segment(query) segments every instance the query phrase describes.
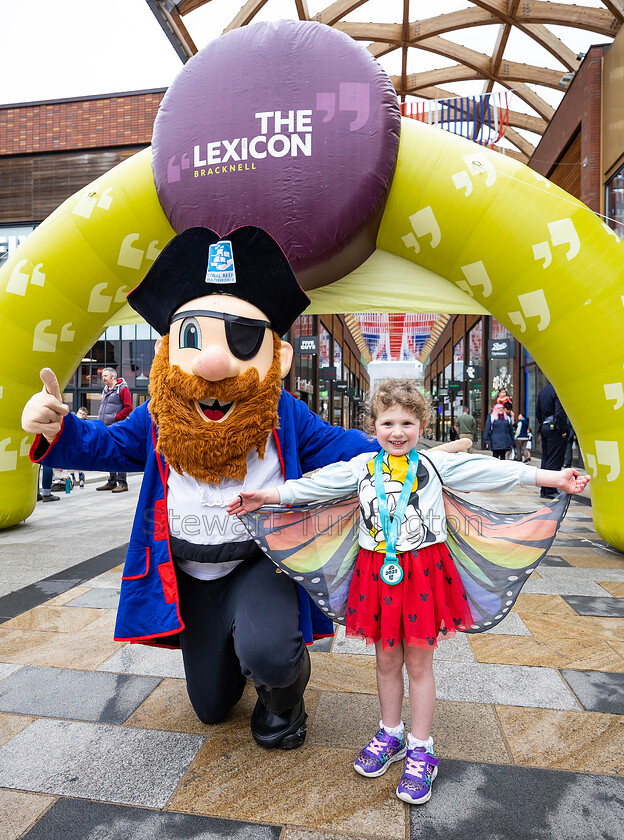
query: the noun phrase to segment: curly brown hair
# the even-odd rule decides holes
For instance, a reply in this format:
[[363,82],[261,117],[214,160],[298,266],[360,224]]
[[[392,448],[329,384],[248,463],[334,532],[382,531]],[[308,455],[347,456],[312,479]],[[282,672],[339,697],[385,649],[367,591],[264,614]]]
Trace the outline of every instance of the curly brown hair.
[[382,381],[366,404],[363,425],[365,431],[370,434],[374,434],[376,420],[381,412],[394,406],[400,406],[412,414],[421,422],[422,430],[427,429],[431,421],[431,405],[429,400],[417,386],[413,379],[392,379],[388,378]]

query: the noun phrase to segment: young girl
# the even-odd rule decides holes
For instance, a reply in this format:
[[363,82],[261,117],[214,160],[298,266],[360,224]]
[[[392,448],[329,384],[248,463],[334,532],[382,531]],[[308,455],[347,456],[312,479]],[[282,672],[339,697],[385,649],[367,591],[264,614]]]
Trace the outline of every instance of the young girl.
[[[430,734],[436,699],[432,657],[437,640],[474,625],[464,588],[445,543],[446,531],[441,482],[460,491],[510,489],[518,484],[558,487],[571,493],[580,491],[589,480],[571,469],[560,472],[544,471],[513,462],[501,462],[475,455],[453,454],[434,450],[419,455],[415,447],[430,418],[430,407],[412,380],[385,380],[371,399],[367,431],[374,431],[381,450],[321,469],[308,478],[288,481],[279,487],[243,493],[230,503],[228,513],[243,514],[267,504],[291,504],[334,498],[358,490],[360,506],[359,554],[349,592],[346,625],[347,635],[363,637],[376,646],[376,674],[381,713],[380,728],[356,758],[354,769],[365,777],[381,776],[391,763],[405,759],[405,769],[396,792],[399,798],[413,805],[428,802],[438,767]],[[406,739],[401,713],[404,691],[403,664],[408,671],[411,731]]]

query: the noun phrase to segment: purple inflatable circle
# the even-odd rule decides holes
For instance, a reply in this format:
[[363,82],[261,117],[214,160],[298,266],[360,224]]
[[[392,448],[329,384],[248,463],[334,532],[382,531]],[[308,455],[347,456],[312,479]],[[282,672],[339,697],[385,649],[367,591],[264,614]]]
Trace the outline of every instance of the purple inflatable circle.
[[318,23],[287,20],[241,27],[211,42],[185,65],[164,96],[154,127],[152,165],[159,201],[176,233],[194,226],[207,226],[222,234],[247,223],[266,229],[283,248],[304,288],[324,285],[354,269],[374,251],[377,230],[396,164],[400,127],[400,115],[396,94],[388,77],[366,49],[340,31]]

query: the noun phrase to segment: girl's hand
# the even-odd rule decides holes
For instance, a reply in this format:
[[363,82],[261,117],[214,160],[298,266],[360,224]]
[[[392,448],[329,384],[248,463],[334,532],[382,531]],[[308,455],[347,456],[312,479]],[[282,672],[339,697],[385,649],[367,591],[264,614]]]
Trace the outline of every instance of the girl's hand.
[[562,470],[559,474],[559,480],[558,487],[562,490],[570,494],[579,494],[586,486],[591,478],[587,475],[581,476],[576,469],[570,468]]
[[226,511],[230,515],[235,515],[239,516],[243,514],[252,512],[266,504],[279,503],[279,495],[274,488],[261,490],[244,492],[237,495],[229,504]]

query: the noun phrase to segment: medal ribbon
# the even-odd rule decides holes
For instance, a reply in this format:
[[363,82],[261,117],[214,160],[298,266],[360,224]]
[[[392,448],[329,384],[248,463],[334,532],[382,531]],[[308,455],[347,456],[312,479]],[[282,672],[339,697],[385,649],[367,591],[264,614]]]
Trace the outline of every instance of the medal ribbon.
[[[399,583],[402,578],[402,570],[396,554],[396,546],[399,538],[400,530],[414,485],[419,459],[417,451],[413,448],[410,453],[406,477],[398,500],[394,516],[390,517],[386,491],[383,480],[383,457],[384,451],[380,450],[375,459],[374,473],[375,487],[381,524],[386,544],[386,556],[381,570],[382,578],[385,582]],[[387,580],[383,568],[393,563],[400,571],[400,577],[394,581]]]

